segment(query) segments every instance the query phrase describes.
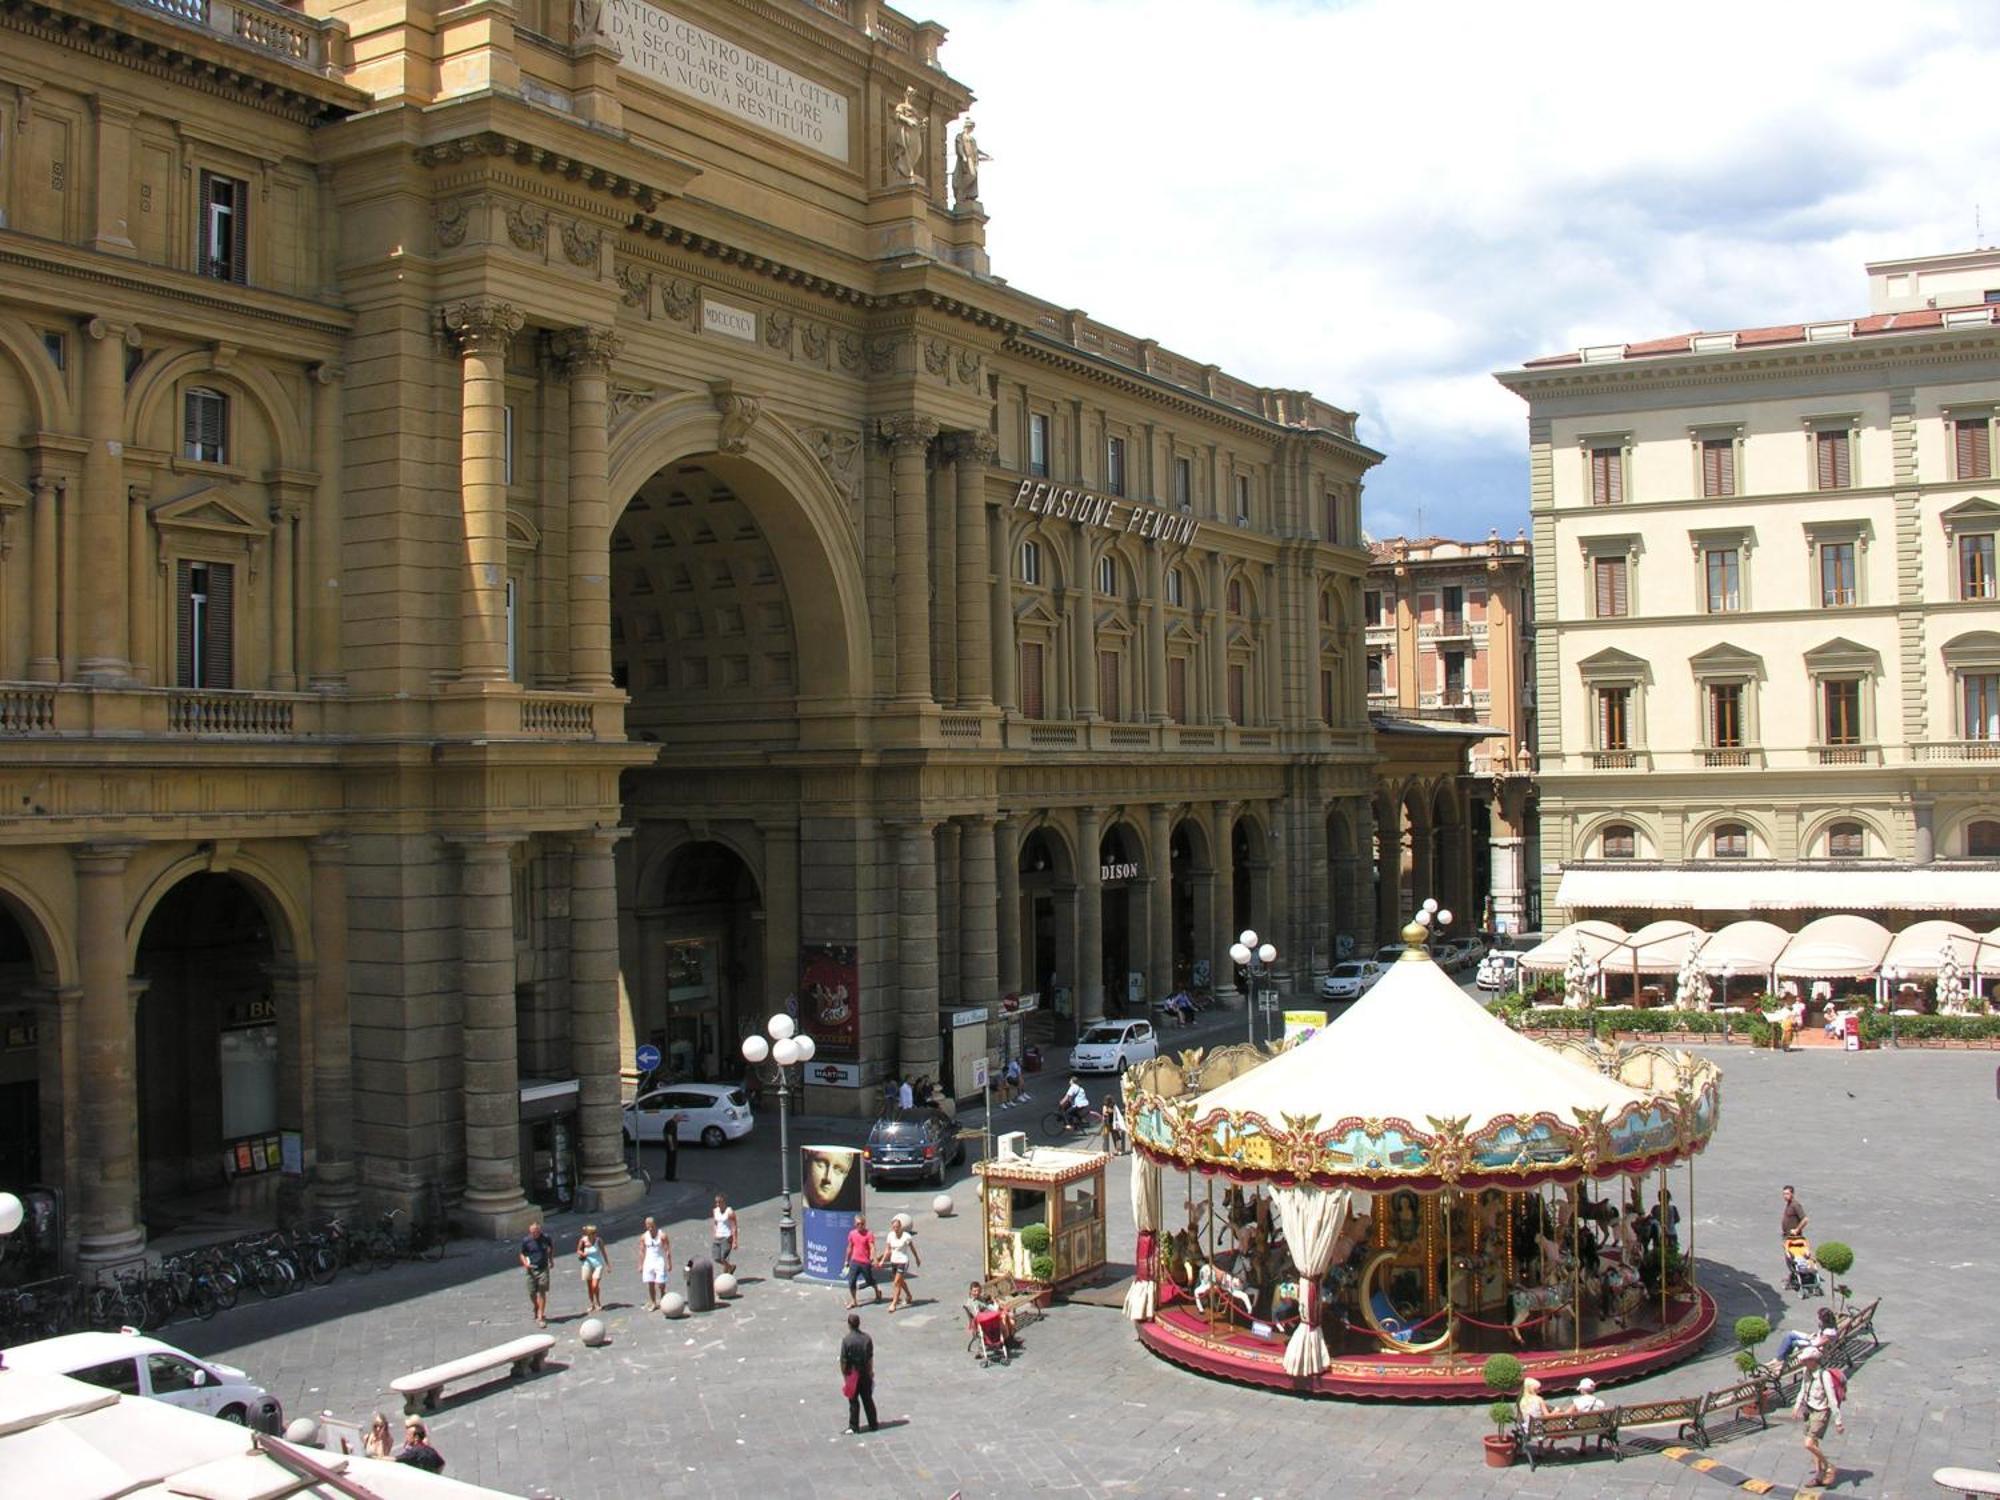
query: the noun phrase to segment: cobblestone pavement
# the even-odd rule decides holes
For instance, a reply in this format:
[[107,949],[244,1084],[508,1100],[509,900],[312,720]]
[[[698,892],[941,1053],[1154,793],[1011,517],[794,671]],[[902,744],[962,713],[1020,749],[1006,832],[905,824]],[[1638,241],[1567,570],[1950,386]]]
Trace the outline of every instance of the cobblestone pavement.
[[[1499,1471],[1481,1466],[1484,1409],[1310,1401],[1234,1387],[1182,1372],[1142,1352],[1116,1310],[1070,1304],[1025,1332],[1026,1353],[1009,1368],[982,1369],[967,1355],[956,1304],[977,1261],[975,1217],[931,1218],[927,1191],[871,1194],[870,1215],[880,1225],[898,1208],[921,1211],[919,1305],[895,1314],[863,1309],[877,1348],[881,1434],[846,1437],[834,1352],[845,1309],[842,1290],[768,1278],[777,1220],[775,1122],[761,1121],[751,1141],[715,1152],[683,1151],[684,1182],[656,1185],[644,1208],[670,1223],[677,1261],[701,1249],[707,1194],[718,1187],[742,1208],[744,1295],[714,1313],[673,1323],[638,1311],[636,1213],[610,1221],[609,1347],[585,1350],[576,1336],[582,1298],[574,1276],[557,1277],[556,1355],[542,1378],[449,1392],[431,1427],[454,1475],[525,1495],[540,1489],[573,1500],[630,1495],[847,1496],[880,1490],[913,1500],[1012,1495],[1248,1497],[1348,1493],[1408,1496],[1722,1496],[1725,1483],[1656,1454]],[[1623,1389],[1683,1395],[1732,1379],[1726,1328],[1746,1311],[1804,1327],[1813,1310],[1783,1296],[1777,1228],[1780,1184],[1794,1182],[1811,1214],[1811,1236],[1853,1243],[1855,1295],[1885,1298],[1879,1324],[1885,1345],[1854,1377],[1847,1434],[1832,1441],[1844,1495],[1924,1495],[1937,1464],[1999,1465],[1992,1145],[1997,1117],[1993,1053],[1758,1054],[1726,1048],[1723,1128],[1699,1168],[1690,1216],[1705,1283],[1722,1303],[1719,1339],[1699,1361]],[[439,1266],[408,1265],[173,1328],[166,1337],[248,1368],[296,1413],[397,1411],[386,1385],[395,1375],[511,1337],[529,1327],[521,1276],[509,1247],[459,1241]],[[1782,1421],[1713,1450],[1727,1467],[1790,1488],[1809,1472],[1796,1427]],[[1112,1169],[1112,1254],[1131,1254],[1123,1168]],[[1052,1104],[1061,1076],[1041,1074],[1029,1108],[996,1114],[997,1126],[1023,1125]],[[859,1141],[856,1122],[804,1121],[792,1138]],[[550,1223],[560,1249],[580,1222],[571,1214]],[[962,1210],[974,1201],[962,1172],[953,1185]]]

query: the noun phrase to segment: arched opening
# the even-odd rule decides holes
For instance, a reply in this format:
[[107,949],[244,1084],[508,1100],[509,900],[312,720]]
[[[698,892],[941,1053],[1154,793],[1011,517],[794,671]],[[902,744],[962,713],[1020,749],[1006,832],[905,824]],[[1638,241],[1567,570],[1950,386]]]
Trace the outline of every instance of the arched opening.
[[641,939],[646,955],[659,963],[659,981],[646,985],[639,1001],[638,1035],[660,1049],[665,1076],[676,1079],[710,1080],[737,1076],[740,1040],[762,1026],[768,988],[763,973],[761,892],[751,871],[738,852],[717,841],[694,841],[674,850],[663,865],[655,899],[641,907]]
[[1196,985],[1197,932],[1203,930],[1199,924],[1198,895],[1204,883],[1205,842],[1198,822],[1184,818],[1175,824],[1169,841],[1170,903],[1172,930],[1171,945],[1174,986],[1178,988]]
[[1144,1006],[1143,944],[1134,940],[1135,918],[1144,920],[1143,889],[1138,883],[1145,872],[1137,833],[1127,824],[1119,823],[1106,830],[1100,841],[1102,976],[1108,1014],[1137,1013]]
[[1059,976],[1073,972],[1075,877],[1065,844],[1053,829],[1045,826],[1033,829],[1022,842],[1017,863],[1021,894],[1020,932],[1022,971],[1027,988],[1041,995],[1043,1006],[1055,1007]]
[[46,986],[27,927],[7,902],[0,899],[0,1190],[23,1196],[31,1185],[54,1179],[61,1170],[59,1128],[46,1139],[43,1130],[43,1048],[54,1046],[54,1039],[41,1036],[41,998]]
[[139,939],[134,972],[143,987],[136,1014],[137,1094],[141,1211],[151,1239],[184,1227],[247,1221],[268,1223],[278,1216],[281,1187],[298,1172],[304,1079],[298,1052],[300,987],[280,972],[271,918],[251,887],[233,874],[191,873],[168,890],[149,915]]
[[1352,832],[1348,817],[1337,811],[1330,811],[1325,820],[1325,846],[1328,865],[1326,887],[1329,904],[1328,920],[1333,947],[1332,960],[1338,961],[1350,957],[1357,943],[1357,932],[1361,916],[1354,887],[1355,867],[1352,858]]

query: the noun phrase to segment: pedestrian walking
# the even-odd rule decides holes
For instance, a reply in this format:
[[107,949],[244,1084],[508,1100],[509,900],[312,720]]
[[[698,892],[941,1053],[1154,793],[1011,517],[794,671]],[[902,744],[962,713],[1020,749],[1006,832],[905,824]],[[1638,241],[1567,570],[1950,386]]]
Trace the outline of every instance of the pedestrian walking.
[[640,1238],[640,1269],[649,1311],[658,1311],[665,1289],[671,1257],[670,1239],[667,1233],[657,1227],[654,1217],[646,1216]]
[[440,1475],[446,1466],[442,1455],[429,1443],[426,1425],[418,1418],[408,1418],[405,1423],[405,1439],[402,1448],[396,1453],[394,1461]]
[[587,1312],[602,1312],[601,1282],[607,1263],[606,1250],[596,1225],[586,1224],[576,1245],[576,1255],[581,1265],[581,1278],[586,1294]]
[[912,1081],[907,1077],[899,1081],[898,1088],[897,1106],[900,1110],[907,1111],[913,1108],[915,1096]]
[[1793,1186],[1788,1184],[1782,1188],[1781,1239],[1790,1240],[1803,1237],[1809,1221],[1809,1216],[1801,1200],[1797,1197]]
[[892,1271],[890,1313],[905,1305],[913,1305],[914,1298],[907,1281],[910,1268],[922,1264],[915,1246],[915,1234],[901,1214],[893,1216],[881,1256]]
[[847,1331],[840,1344],[839,1365],[843,1378],[843,1392],[848,1402],[848,1421],[846,1433],[859,1433],[861,1414],[866,1411],[868,1432],[876,1432],[879,1425],[874,1396],[874,1346],[871,1338],[861,1330],[858,1312],[848,1312]]
[[677,1181],[678,1152],[679,1148],[678,1127],[686,1115],[677,1113],[670,1116],[665,1123],[662,1136],[663,1154],[662,1178],[666,1181]]
[[539,1327],[545,1328],[547,1319],[547,1301],[554,1244],[543,1231],[539,1219],[530,1222],[519,1246],[519,1259],[527,1278],[532,1314]]
[[1118,1097],[1115,1093],[1107,1093],[1103,1101],[1101,1134],[1104,1142],[1103,1149],[1115,1155],[1124,1153],[1125,1145],[1124,1120],[1119,1106]]
[[1821,1446],[1829,1425],[1845,1433],[1836,1375],[1826,1369],[1818,1344],[1809,1344],[1798,1351],[1798,1357],[1806,1372],[1792,1412],[1805,1424],[1803,1446],[1815,1465],[1810,1484],[1820,1488],[1836,1483],[1839,1471],[1827,1458]]
[[1021,1063],[1017,1057],[1009,1059],[1003,1075],[1004,1091],[1003,1107],[1010,1108],[1028,1099],[1023,1087]]
[[711,1215],[711,1235],[712,1261],[723,1271],[734,1273],[733,1257],[738,1243],[738,1224],[736,1212],[728,1206],[725,1195],[716,1194]]
[[365,1456],[387,1460],[394,1457],[394,1440],[389,1420],[385,1414],[379,1411],[374,1414],[368,1430],[363,1439],[363,1452]]
[[875,1273],[876,1239],[867,1226],[865,1215],[857,1215],[846,1241],[846,1276],[849,1298],[847,1306],[851,1309],[857,1306],[858,1283],[865,1279],[874,1294],[874,1302],[879,1303],[884,1300]]

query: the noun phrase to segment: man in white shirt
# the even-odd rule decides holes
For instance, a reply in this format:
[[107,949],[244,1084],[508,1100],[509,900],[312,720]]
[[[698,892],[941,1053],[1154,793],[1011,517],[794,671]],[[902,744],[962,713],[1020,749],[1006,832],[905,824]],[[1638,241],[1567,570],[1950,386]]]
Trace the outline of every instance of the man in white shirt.
[[912,1108],[914,1103],[914,1095],[912,1085],[908,1078],[904,1078],[898,1084],[898,1107],[903,1110],[908,1110]]
[[1595,1381],[1587,1377],[1579,1381],[1570,1409],[1576,1412],[1593,1412],[1607,1409],[1607,1402],[1597,1394]]

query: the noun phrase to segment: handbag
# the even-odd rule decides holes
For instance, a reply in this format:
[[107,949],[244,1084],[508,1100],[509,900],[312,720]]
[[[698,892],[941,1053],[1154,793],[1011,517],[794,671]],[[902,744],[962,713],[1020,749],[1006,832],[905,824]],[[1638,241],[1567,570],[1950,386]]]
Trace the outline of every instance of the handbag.
[[842,1385],[843,1396],[847,1399],[851,1400],[855,1398],[858,1392],[860,1383],[860,1372],[858,1368],[852,1368],[845,1373]]

